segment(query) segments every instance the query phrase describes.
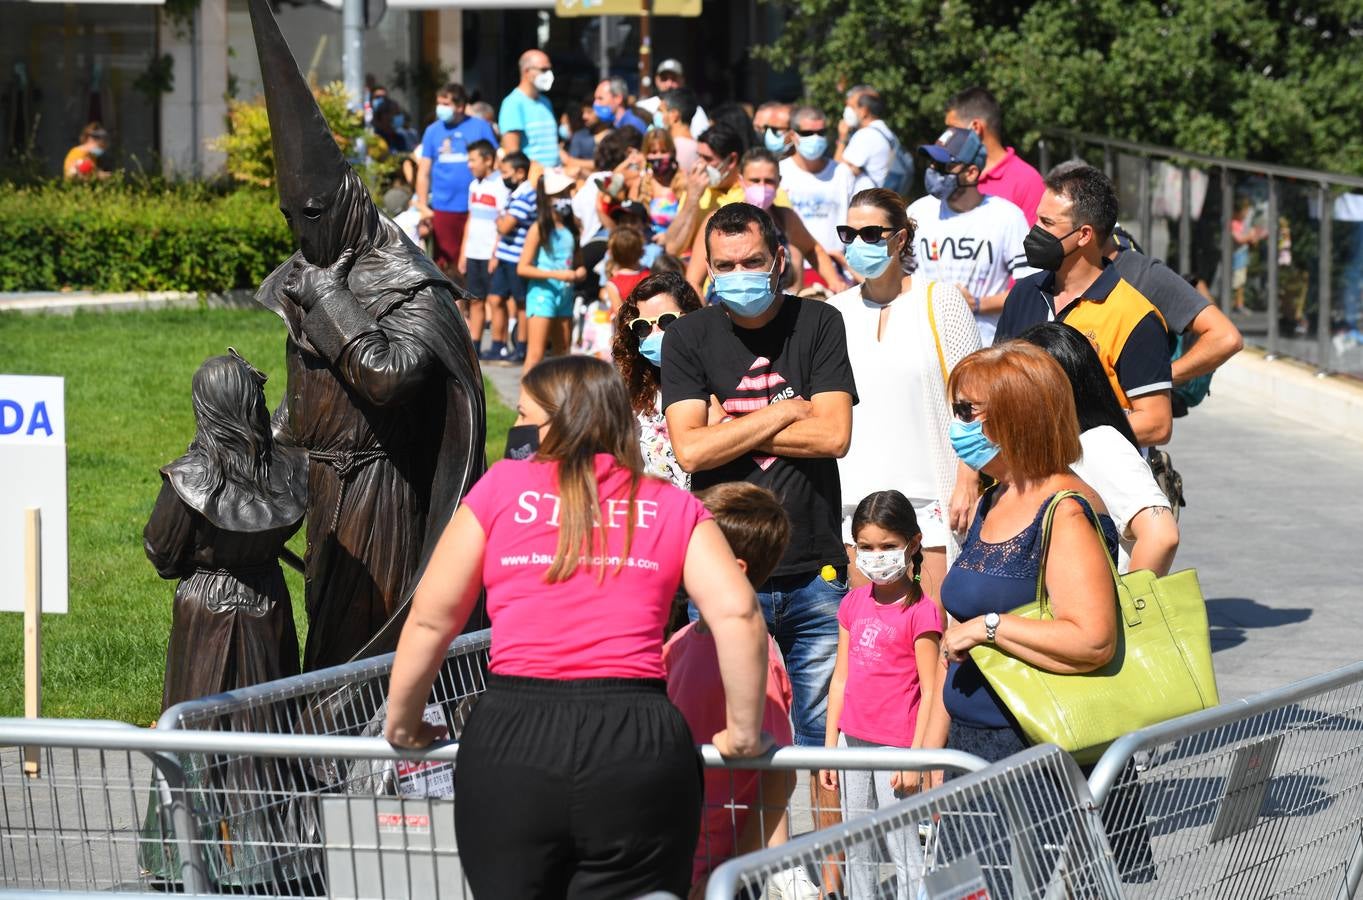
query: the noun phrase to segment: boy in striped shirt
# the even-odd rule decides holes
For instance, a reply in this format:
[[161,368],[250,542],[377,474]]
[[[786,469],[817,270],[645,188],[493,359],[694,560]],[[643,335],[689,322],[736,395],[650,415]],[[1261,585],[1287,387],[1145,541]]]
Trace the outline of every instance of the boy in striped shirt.
[[[491,348],[480,357],[486,361],[512,363],[523,361],[525,356],[524,315],[526,283],[516,272],[526,234],[537,213],[535,188],[529,180],[529,159],[521,151],[505,154],[499,165],[504,184],[509,190],[505,211],[497,218],[497,230],[501,236],[495,250],[496,266],[493,272],[487,301],[492,334]],[[508,334],[508,318],[516,321],[514,336]],[[508,340],[515,342],[508,347]]]

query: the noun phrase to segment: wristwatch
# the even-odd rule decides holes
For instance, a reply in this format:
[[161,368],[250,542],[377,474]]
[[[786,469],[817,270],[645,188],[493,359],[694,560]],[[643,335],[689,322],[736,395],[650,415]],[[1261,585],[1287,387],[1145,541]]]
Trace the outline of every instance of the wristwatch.
[[996,637],[996,632],[1001,620],[1000,615],[996,612],[990,612],[985,615],[984,619],[986,631],[986,639],[989,643],[994,644]]

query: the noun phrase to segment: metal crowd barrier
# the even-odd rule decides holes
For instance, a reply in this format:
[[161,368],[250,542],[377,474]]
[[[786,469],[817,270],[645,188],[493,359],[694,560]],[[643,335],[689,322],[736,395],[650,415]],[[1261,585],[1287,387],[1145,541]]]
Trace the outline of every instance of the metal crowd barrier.
[[[1256,222],[1267,230],[1266,238],[1252,250],[1255,292],[1262,288],[1264,322],[1253,317],[1236,321],[1248,342],[1262,345],[1270,359],[1284,354],[1314,365],[1320,374],[1342,372],[1363,377],[1363,357],[1351,343],[1336,347],[1333,323],[1360,312],[1359,277],[1362,221],[1336,221],[1334,210],[1342,195],[1363,193],[1363,177],[1222,157],[1186,150],[1061,129],[1048,130],[1038,143],[1038,162],[1043,175],[1062,154],[1087,158],[1120,184],[1124,223],[1150,252],[1156,218],[1166,218],[1177,233],[1164,257],[1182,273],[1195,272],[1197,258],[1214,259],[1215,277],[1208,275],[1224,312],[1231,313],[1234,288],[1231,274],[1235,250],[1230,227],[1237,196],[1252,198]],[[1177,173],[1177,189],[1159,182],[1170,168]],[[1350,198],[1349,217],[1355,217],[1356,202]],[[1346,290],[1354,296],[1335,296]]]
[[1090,779],[1129,898],[1315,897],[1347,900],[1355,894],[1363,869],[1363,663],[1356,664],[1135,732],[1117,740],[1094,768]]
[[[871,814],[794,839],[790,843],[731,859],[711,873],[705,895],[708,900],[763,897],[765,892],[790,896],[792,884],[833,867],[838,868],[851,897],[987,897],[993,900],[1076,897],[1098,900],[1122,896],[1107,842],[1083,776],[1071,758],[1053,745],[1036,746],[990,767],[946,782],[943,786]],[[877,862],[876,850],[883,847],[892,864]]]

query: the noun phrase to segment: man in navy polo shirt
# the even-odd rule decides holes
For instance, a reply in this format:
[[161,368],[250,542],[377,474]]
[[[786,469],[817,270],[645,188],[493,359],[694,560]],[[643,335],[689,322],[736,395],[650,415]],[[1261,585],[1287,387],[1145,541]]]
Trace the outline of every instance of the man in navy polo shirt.
[[623,79],[616,77],[599,82],[595,91],[593,101],[593,110],[602,121],[617,129],[628,125],[634,127],[642,135],[648,130],[648,126],[627,108],[628,88]]
[[482,139],[495,145],[497,139],[490,126],[484,119],[466,116],[467,95],[462,85],[449,82],[437,94],[436,121],[427,127],[422,140],[422,153],[417,174],[416,197],[422,217],[431,221],[435,247],[434,261],[449,277],[458,278],[457,264],[468,218],[468,190],[473,177],[468,164],[467,146]]
[[1112,182],[1100,171],[1085,165],[1052,172],[1047,178],[1036,222],[1024,243],[1028,264],[1042,271],[1017,281],[1007,296],[995,338],[996,343],[1018,336],[1031,325],[1053,320],[1064,322],[1079,330],[1093,343],[1115,394],[1141,447],[1165,444],[1172,434],[1170,349],[1166,324],[1160,312],[1105,259],[1103,249],[1116,224],[1118,201]]

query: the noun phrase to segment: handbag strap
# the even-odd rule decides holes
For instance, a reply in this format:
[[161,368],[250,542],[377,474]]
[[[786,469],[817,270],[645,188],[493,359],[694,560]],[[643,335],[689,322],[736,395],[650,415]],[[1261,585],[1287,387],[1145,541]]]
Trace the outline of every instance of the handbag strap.
[[933,296],[933,289],[936,282],[930,282],[927,286],[927,312],[928,320],[933,337],[937,356],[942,375],[944,389],[949,381],[949,376],[935,315]]
[[1114,559],[1107,546],[1097,514],[1081,493],[1071,490],[1065,490],[1056,494],[1049,503],[1043,518],[1041,552],[1039,562],[1035,599],[1043,616],[1050,617],[1049,595],[1045,585],[1045,577],[1053,519],[1058,505],[1066,499],[1073,498],[1084,501],[1080,504],[1096,531],[1115,583],[1120,583],[1120,576]]

